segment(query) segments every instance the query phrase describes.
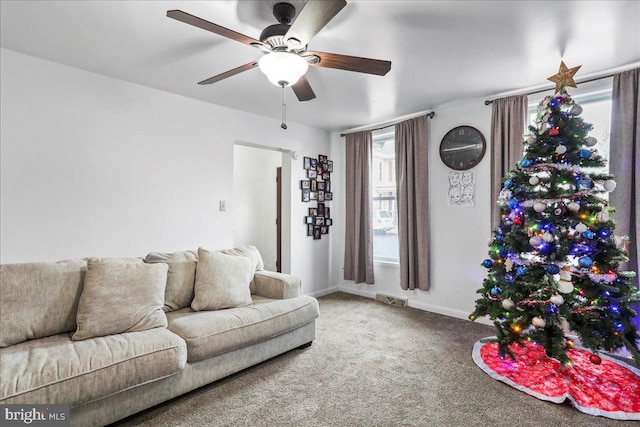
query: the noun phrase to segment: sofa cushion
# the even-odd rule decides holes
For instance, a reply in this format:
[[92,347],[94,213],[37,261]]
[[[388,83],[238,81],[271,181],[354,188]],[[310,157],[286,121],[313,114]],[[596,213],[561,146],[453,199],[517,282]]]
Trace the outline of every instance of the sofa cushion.
[[112,259],[103,259],[93,258],[88,261],[88,268],[83,289],[78,306],[77,320],[77,329],[71,339],[76,340],[125,332],[132,332],[167,326],[166,317],[163,310],[164,298],[168,266],[164,264],[149,264]]
[[260,253],[256,247],[251,245],[247,245],[231,249],[227,249],[220,251],[226,254],[236,256],[243,256],[248,258],[251,260],[253,271],[257,271],[264,270],[264,263]]
[[165,253],[152,252],[145,257],[144,261],[148,263],[166,263],[169,267],[167,275],[167,280],[165,294],[164,311],[166,312],[175,310],[189,306],[193,300],[196,269],[198,258],[196,251],[181,251],[183,252]]
[[72,341],[68,333],[22,343],[0,350],[0,403],[27,403],[68,404],[72,407],[95,400],[140,384],[151,382],[175,374],[186,365],[186,345],[182,339],[166,329],[157,328],[152,330],[113,335],[80,341]]
[[189,362],[194,362],[215,356],[245,346],[263,341],[303,326],[318,317],[318,304],[315,298],[304,296],[283,300],[273,300],[253,295],[253,304],[249,306],[223,310],[194,312],[186,308],[167,314],[170,330],[183,338],[187,344]]
[[198,253],[198,263],[196,273],[195,296],[190,308],[196,311],[207,310],[214,310],[226,308],[245,306],[251,304],[250,282],[253,276],[251,261],[245,257],[239,257],[199,248]]
[[0,266],[0,347],[5,347],[25,341],[72,331],[76,328],[76,313],[88,262],[81,260],[69,260],[60,262],[16,264],[7,264]]

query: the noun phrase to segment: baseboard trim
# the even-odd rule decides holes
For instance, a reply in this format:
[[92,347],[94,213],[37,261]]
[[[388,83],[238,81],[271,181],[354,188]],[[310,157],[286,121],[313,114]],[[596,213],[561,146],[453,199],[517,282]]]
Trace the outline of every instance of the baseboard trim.
[[[469,321],[469,313],[462,311],[440,306],[413,301],[409,297],[408,302],[408,307],[414,308],[447,316]],[[339,287],[340,291],[376,300],[376,292],[357,289],[354,289],[350,287]],[[476,323],[493,326],[493,323],[487,318],[480,318],[475,320]]]
[[336,285],[335,287],[333,287],[314,292],[305,294],[306,295],[311,296],[315,298],[317,298],[337,292],[340,290]]

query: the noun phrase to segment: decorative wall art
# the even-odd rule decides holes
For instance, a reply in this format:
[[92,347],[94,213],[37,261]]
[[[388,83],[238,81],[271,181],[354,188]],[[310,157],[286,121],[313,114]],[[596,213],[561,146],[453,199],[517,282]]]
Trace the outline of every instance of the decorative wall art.
[[475,172],[471,171],[465,171],[463,172],[449,172],[448,179],[448,205],[453,206],[475,206]]
[[332,219],[330,215],[330,208],[325,204],[333,199],[331,183],[331,174],[333,171],[333,161],[329,160],[326,155],[318,155],[318,159],[306,157],[303,158],[303,169],[306,170],[306,179],[300,181],[301,194],[303,202],[316,202],[316,207],[309,207],[308,216],[304,216],[304,223],[307,228],[307,236],[313,237],[314,240],[320,240],[321,236],[329,233],[329,229],[332,224]]

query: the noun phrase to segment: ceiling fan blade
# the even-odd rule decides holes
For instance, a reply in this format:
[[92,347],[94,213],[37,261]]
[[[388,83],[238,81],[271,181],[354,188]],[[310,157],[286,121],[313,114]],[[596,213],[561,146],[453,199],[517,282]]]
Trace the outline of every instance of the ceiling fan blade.
[[293,90],[299,101],[307,101],[316,98],[316,96],[311,87],[307,78],[303,75],[292,87]]
[[228,38],[251,46],[265,45],[260,41],[245,35],[200,18],[180,10],[168,10],[166,16],[194,26]]
[[285,40],[293,38],[299,41],[301,46],[305,46],[332,18],[346,6],[346,0],[331,0],[315,1],[311,0],[306,3],[292,24],[285,36]]
[[321,52],[316,52],[308,51],[304,53],[303,57],[307,57],[315,55],[319,58],[318,62],[309,61],[310,65],[344,70],[371,74],[383,76],[387,74],[391,68],[391,61],[373,59]]
[[206,85],[211,84],[232,76],[240,73],[254,68],[259,64],[256,60],[251,62],[243,65],[223,73],[202,81],[197,84],[202,85]]

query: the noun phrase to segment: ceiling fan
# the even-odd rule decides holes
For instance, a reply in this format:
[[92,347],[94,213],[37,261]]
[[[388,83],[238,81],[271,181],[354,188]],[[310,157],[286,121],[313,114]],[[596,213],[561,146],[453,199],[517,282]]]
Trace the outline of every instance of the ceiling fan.
[[270,25],[263,30],[258,40],[179,10],[168,10],[166,16],[259,49],[265,55],[257,61],[253,61],[197,83],[202,85],[211,84],[258,66],[272,83],[281,87],[291,86],[299,101],[308,101],[316,97],[305,75],[309,65],[371,74],[383,76],[391,69],[391,61],[365,58],[307,50],[307,44],[324,26],[346,6],[346,0],[309,0],[300,11],[297,17],[295,8],[291,3],[282,2],[274,5],[273,13],[279,24]]

